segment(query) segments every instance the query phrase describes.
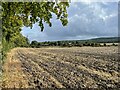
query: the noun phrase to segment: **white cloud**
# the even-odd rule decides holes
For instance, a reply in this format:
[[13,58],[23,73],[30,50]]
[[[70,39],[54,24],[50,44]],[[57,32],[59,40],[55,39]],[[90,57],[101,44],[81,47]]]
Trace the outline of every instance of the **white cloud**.
[[68,10],[68,16],[69,14],[68,21],[69,21],[68,26],[64,27],[62,25],[60,22],[61,21],[57,21],[55,15],[54,15],[52,20],[53,24],[53,26],[51,28],[46,25],[45,24],[45,28],[44,32],[38,32],[40,28],[39,29],[36,25],[34,29],[37,29],[37,32],[34,31],[33,33],[31,30],[31,33],[26,31],[25,31],[23,32],[25,35],[25,32],[28,34],[29,34],[31,40],[33,38],[39,41],[57,40],[72,39],[82,39],[94,37],[109,36],[117,36],[118,34],[118,27],[117,29],[118,21],[117,23],[118,16],[116,15],[118,15],[117,11],[118,13],[117,7],[118,9],[117,3],[104,2],[102,3],[98,2],[94,2],[87,4],[86,4],[82,2],[80,3],[75,2],[70,4],[70,8]]

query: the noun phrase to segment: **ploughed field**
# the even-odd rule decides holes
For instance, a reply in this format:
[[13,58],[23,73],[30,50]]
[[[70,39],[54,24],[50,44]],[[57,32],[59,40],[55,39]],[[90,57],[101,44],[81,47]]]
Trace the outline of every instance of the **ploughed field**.
[[3,82],[2,87],[8,87],[12,88],[15,87],[34,88],[32,87],[41,88],[119,88],[120,84],[120,73],[118,67],[119,62],[118,51],[118,47],[80,47],[62,48],[58,48],[54,47],[56,48],[16,48],[12,50],[11,51],[8,55],[8,59],[6,61],[3,67]]

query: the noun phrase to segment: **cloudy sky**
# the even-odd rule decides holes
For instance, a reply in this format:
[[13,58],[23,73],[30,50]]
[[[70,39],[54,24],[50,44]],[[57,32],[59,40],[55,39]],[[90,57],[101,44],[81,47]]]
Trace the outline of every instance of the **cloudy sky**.
[[39,31],[41,30],[37,23],[34,25],[32,29],[25,27],[23,27],[22,33],[23,35],[28,37],[30,41],[35,40],[42,42],[43,41],[48,41],[65,40],[76,40],[87,39],[101,37],[111,37],[118,36],[118,3],[116,2],[72,2],[71,1],[70,6],[68,9],[68,22],[69,22],[67,26],[63,27],[60,21],[56,19],[56,17],[54,14],[52,20],[52,27],[49,27],[49,26],[45,24],[45,28],[43,32]]

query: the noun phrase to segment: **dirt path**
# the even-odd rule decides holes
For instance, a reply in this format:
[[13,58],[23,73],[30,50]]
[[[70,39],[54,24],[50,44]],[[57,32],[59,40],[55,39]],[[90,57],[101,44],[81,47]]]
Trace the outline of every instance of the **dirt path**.
[[5,63],[3,67],[3,75],[2,86],[5,88],[15,88],[13,87],[18,88],[28,88],[28,82],[26,77],[25,74],[24,74],[22,69],[20,60],[17,58],[16,53],[17,48],[12,50],[10,51],[12,52],[8,53],[6,62]]
[[3,86],[6,87],[35,87],[39,89],[40,88],[105,88],[118,88],[120,85],[119,83],[120,73],[118,69],[118,63],[119,65],[118,56],[118,48],[116,47],[98,47],[94,48],[90,47],[84,47],[80,48],[41,48],[37,49],[29,48],[19,48],[13,49],[10,54],[9,52],[8,59],[4,65],[4,73]]

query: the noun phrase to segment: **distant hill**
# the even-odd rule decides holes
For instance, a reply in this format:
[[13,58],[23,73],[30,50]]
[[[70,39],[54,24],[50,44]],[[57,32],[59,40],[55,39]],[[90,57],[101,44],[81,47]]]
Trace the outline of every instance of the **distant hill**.
[[102,38],[96,38],[84,40],[70,40],[60,41],[63,42],[78,42],[83,43],[87,42],[90,43],[88,42],[99,43],[120,43],[120,37],[106,37]]
[[108,37],[104,38],[96,38],[87,40],[87,41],[100,43],[116,43],[120,42],[120,37]]

